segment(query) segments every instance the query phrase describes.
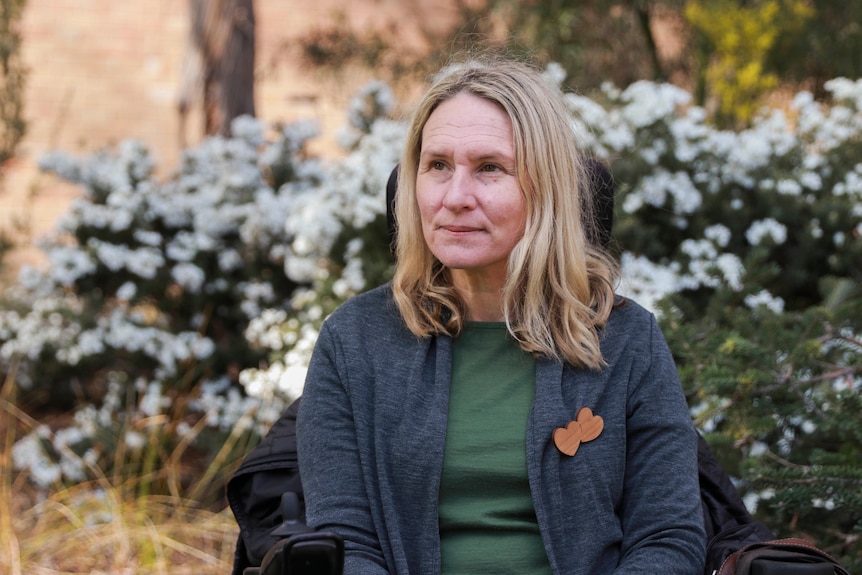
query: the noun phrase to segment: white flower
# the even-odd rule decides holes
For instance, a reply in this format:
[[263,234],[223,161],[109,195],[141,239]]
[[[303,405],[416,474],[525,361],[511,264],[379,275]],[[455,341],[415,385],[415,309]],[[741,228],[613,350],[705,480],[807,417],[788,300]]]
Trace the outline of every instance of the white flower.
[[198,360],[204,360],[212,356],[215,351],[215,343],[210,338],[197,336],[190,341],[192,355]]
[[799,177],[799,181],[802,186],[806,188],[814,191],[818,191],[822,189],[822,179],[819,174],[810,171],[806,171]]
[[117,290],[116,297],[121,300],[129,301],[133,299],[137,293],[137,285],[132,282],[124,282]]
[[784,311],[784,300],[779,297],[775,297],[766,290],[763,290],[758,293],[746,296],[744,300],[747,307],[754,309],[761,305],[766,307],[775,313],[779,314]]
[[218,257],[219,269],[224,272],[230,272],[241,268],[243,264],[242,258],[237,250],[233,249],[227,249],[219,252]]
[[658,301],[667,295],[679,290],[679,266],[675,264],[665,266],[656,264],[641,256],[635,256],[628,252],[624,252],[621,257],[621,263],[622,279],[619,290],[620,294],[636,301],[641,305],[654,313],[658,313],[657,305]]
[[543,76],[550,85],[554,87],[560,87],[565,80],[567,75],[565,68],[557,62],[551,62],[546,67],[543,73]]
[[154,278],[160,268],[165,264],[165,260],[162,254],[159,250],[148,247],[142,247],[127,253],[128,258],[124,266],[132,273],[144,279],[150,279]]
[[141,398],[139,404],[140,411],[146,416],[151,417],[162,413],[162,408],[168,406],[170,402],[169,398],[163,397],[161,384],[158,382],[150,382],[147,386],[146,392]]
[[50,250],[49,257],[51,264],[50,271],[52,279],[62,286],[72,286],[81,278],[95,272],[97,268],[96,264],[87,252],[78,248],[59,246]]
[[16,442],[12,450],[12,462],[15,469],[29,471],[29,477],[36,485],[42,488],[47,488],[57,483],[62,478],[62,468],[50,460],[43,448],[37,433],[31,433]]
[[375,121],[379,118],[387,116],[394,109],[395,103],[394,94],[387,84],[378,80],[372,80],[360,89],[350,100],[347,113],[350,125],[362,132],[368,132]]
[[290,402],[299,397],[302,393],[307,373],[307,368],[299,365],[292,365],[286,367],[279,377],[277,387],[278,391]]
[[721,224],[715,224],[704,229],[704,237],[711,240],[719,247],[726,247],[731,239],[731,231],[725,226]]
[[681,252],[689,256],[694,260],[712,260],[718,256],[718,252],[714,244],[709,241],[701,240],[685,239],[680,246]]
[[206,278],[205,272],[195,264],[183,262],[176,265],[172,268],[171,273],[172,278],[182,287],[192,293],[199,293]]
[[750,244],[755,246],[761,244],[764,238],[769,237],[778,245],[782,244],[786,241],[787,235],[787,227],[770,217],[765,219],[756,221],[752,223],[746,233],[746,238]]
[[846,100],[854,102],[856,109],[862,110],[862,80],[852,80],[845,78],[835,78],[824,83],[824,88],[831,93],[836,100]]
[[742,290],[742,283],[741,281],[744,270],[742,263],[735,254],[721,254],[717,259],[715,263],[718,268],[722,273],[725,280],[730,288],[736,291]]
[[125,246],[120,246],[101,241],[91,237],[88,241],[88,246],[95,248],[98,259],[111,271],[116,272],[120,270],[124,267],[129,256],[129,249]]
[[632,192],[627,195],[623,204],[623,210],[629,213],[634,213],[646,204],[663,208],[669,195],[673,200],[674,214],[691,214],[702,204],[702,197],[700,192],[694,185],[686,172],[679,172],[671,173],[663,169],[658,169],[643,178]]
[[674,113],[678,107],[688,104],[692,98],[686,91],[669,84],[658,84],[646,81],[637,81],[624,90],[621,96],[622,101],[628,104],[622,110],[623,116],[634,128],[642,128],[650,125]]
[[145,436],[139,432],[132,430],[128,430],[124,435],[124,441],[127,447],[133,451],[140,451],[145,447],[147,442]]
[[777,182],[776,189],[779,194],[797,196],[801,194],[802,190],[800,183],[794,180],[786,179],[782,179]]
[[232,136],[245,141],[251,145],[256,147],[264,143],[264,130],[263,123],[257,119],[249,115],[242,115],[233,119],[230,126]]
[[136,241],[148,246],[155,247],[161,245],[163,237],[160,233],[150,230],[136,230],[133,235]]

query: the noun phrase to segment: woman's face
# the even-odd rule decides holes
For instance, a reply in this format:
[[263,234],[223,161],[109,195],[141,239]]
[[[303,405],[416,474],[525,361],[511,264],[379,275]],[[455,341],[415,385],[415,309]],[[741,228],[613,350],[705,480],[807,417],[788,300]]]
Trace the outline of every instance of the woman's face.
[[463,92],[440,104],[429,117],[423,129],[416,185],[416,192],[424,238],[431,251],[451,272],[455,287],[465,281],[474,286],[502,287],[506,274],[508,256],[523,235],[525,224],[524,198],[518,180],[511,121],[499,105],[473,94]]

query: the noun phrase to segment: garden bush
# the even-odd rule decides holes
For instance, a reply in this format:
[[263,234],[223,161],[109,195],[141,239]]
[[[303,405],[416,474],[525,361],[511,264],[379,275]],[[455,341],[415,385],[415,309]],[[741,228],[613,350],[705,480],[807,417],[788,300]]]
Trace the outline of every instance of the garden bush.
[[[59,151],[41,159],[42,168],[79,185],[81,192],[50,237],[41,241],[49,264],[42,269],[23,268],[18,283],[6,290],[0,317],[0,370],[18,390],[18,401],[33,413],[48,414],[75,409],[73,421],[58,430],[42,424],[18,441],[13,452],[14,463],[41,486],[86,479],[91,465],[110,473],[118,450],[146,451],[158,442],[157,454],[139,457],[157,470],[181,447],[212,457],[238,428],[259,436],[301,390],[305,365],[320,320],[340,301],[363,286],[353,261],[360,244],[346,230],[363,230],[376,218],[381,246],[386,246],[384,221],[377,204],[399,145],[387,143],[385,122],[376,122],[371,136],[360,139],[368,99],[391,107],[391,95],[385,87],[375,83],[359,96],[344,141],[354,154],[331,169],[306,152],[306,142],[317,133],[315,124],[278,125],[268,132],[260,122],[246,117],[233,122],[233,139],[214,137],[185,153],[175,176],[159,183],[151,155],[141,144],[128,140],[114,150],[79,159]],[[366,200],[355,188],[349,197],[339,192],[365,180]],[[276,362],[266,363],[272,349],[288,350]],[[388,132],[397,139],[402,128],[393,123]],[[272,334],[271,323],[284,327],[282,333]]]
[[[110,466],[106,441],[137,449],[154,442],[146,422],[159,421],[157,462],[167,460],[178,445],[192,445],[211,457],[224,452],[224,437],[248,434],[230,448],[241,453],[301,391],[305,367],[321,321],[347,297],[387,280],[391,271],[384,216],[384,182],[397,161],[406,125],[387,116],[395,105],[386,86],[373,82],[351,104],[342,157],[327,162],[310,156],[304,145],[313,134],[305,125],[265,127],[250,118],[239,119],[229,140],[214,137],[186,154],[176,176],[158,183],[148,151],[134,142],[83,160],[56,153],[43,160],[45,168],[80,185],[82,194],[45,247],[50,263],[44,270],[26,270],[8,293],[0,317],[0,367],[34,406],[73,400],[77,411],[70,426],[34,429],[15,445],[15,465],[41,485],[81,480],[90,465]],[[838,78],[827,85],[833,100],[824,105],[802,91],[786,109],[764,110],[747,130],[716,130],[686,92],[669,85],[640,82],[623,89],[608,86],[591,98],[567,93],[573,124],[587,150],[610,165],[618,187],[614,247],[624,270],[620,290],[656,312],[676,359],[694,418],[755,512],[780,535],[805,535],[846,562],[851,571],[862,567],[862,325],[862,83]],[[551,66],[548,81],[563,82],[559,67]]]
[[695,419],[725,467],[736,478],[749,506],[781,536],[796,535],[811,538],[847,562],[851,572],[862,568],[862,376],[862,131],[862,82],[837,79],[826,84],[833,102],[824,106],[804,92],[797,95],[787,110],[764,110],[749,129],[733,132],[711,128],[702,109],[688,105],[690,95],[672,86],[638,82],[622,91],[608,85],[600,98],[569,97],[575,119],[590,148],[610,161],[618,186],[615,237],[624,269],[624,291],[655,309],[675,356]]

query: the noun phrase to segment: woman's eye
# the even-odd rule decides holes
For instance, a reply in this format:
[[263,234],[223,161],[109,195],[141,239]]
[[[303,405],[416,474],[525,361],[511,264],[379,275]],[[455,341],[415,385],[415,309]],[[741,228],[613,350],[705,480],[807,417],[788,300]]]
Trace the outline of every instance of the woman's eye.
[[443,162],[439,161],[432,161],[430,164],[430,169],[435,170],[441,170],[445,169],[445,165]]
[[483,172],[490,173],[497,172],[500,170],[499,166],[492,164],[486,164],[481,167],[481,171]]

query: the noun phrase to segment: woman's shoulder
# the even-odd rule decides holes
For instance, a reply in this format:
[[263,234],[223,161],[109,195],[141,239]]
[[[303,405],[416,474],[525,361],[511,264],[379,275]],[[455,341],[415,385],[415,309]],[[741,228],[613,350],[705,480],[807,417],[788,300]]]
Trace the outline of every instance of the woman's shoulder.
[[337,317],[343,315],[351,316],[356,314],[363,315],[370,312],[381,313],[386,312],[391,306],[397,313],[397,307],[393,299],[391,284],[387,283],[356,295],[349,298],[343,303],[333,312],[332,317]]
[[366,367],[377,364],[388,365],[402,360],[414,352],[417,345],[421,346],[428,345],[428,338],[419,338],[410,332],[399,311],[389,285],[385,285],[354,296],[347,300],[324,321],[318,345],[334,346],[350,357],[362,357]]
[[655,315],[634,300],[621,296],[617,296],[617,300],[604,328],[605,338],[618,338],[642,340],[647,340],[653,336],[653,332],[657,327],[657,321]]
[[654,314],[636,301],[627,297],[621,295],[617,295],[613,309],[610,316],[611,321],[626,322],[636,322],[641,321],[652,322],[655,318]]
[[327,318],[325,323],[340,330],[347,329],[367,331],[381,329],[391,330],[395,326],[403,323],[392,293],[391,284],[386,284],[351,297],[342,304]]

